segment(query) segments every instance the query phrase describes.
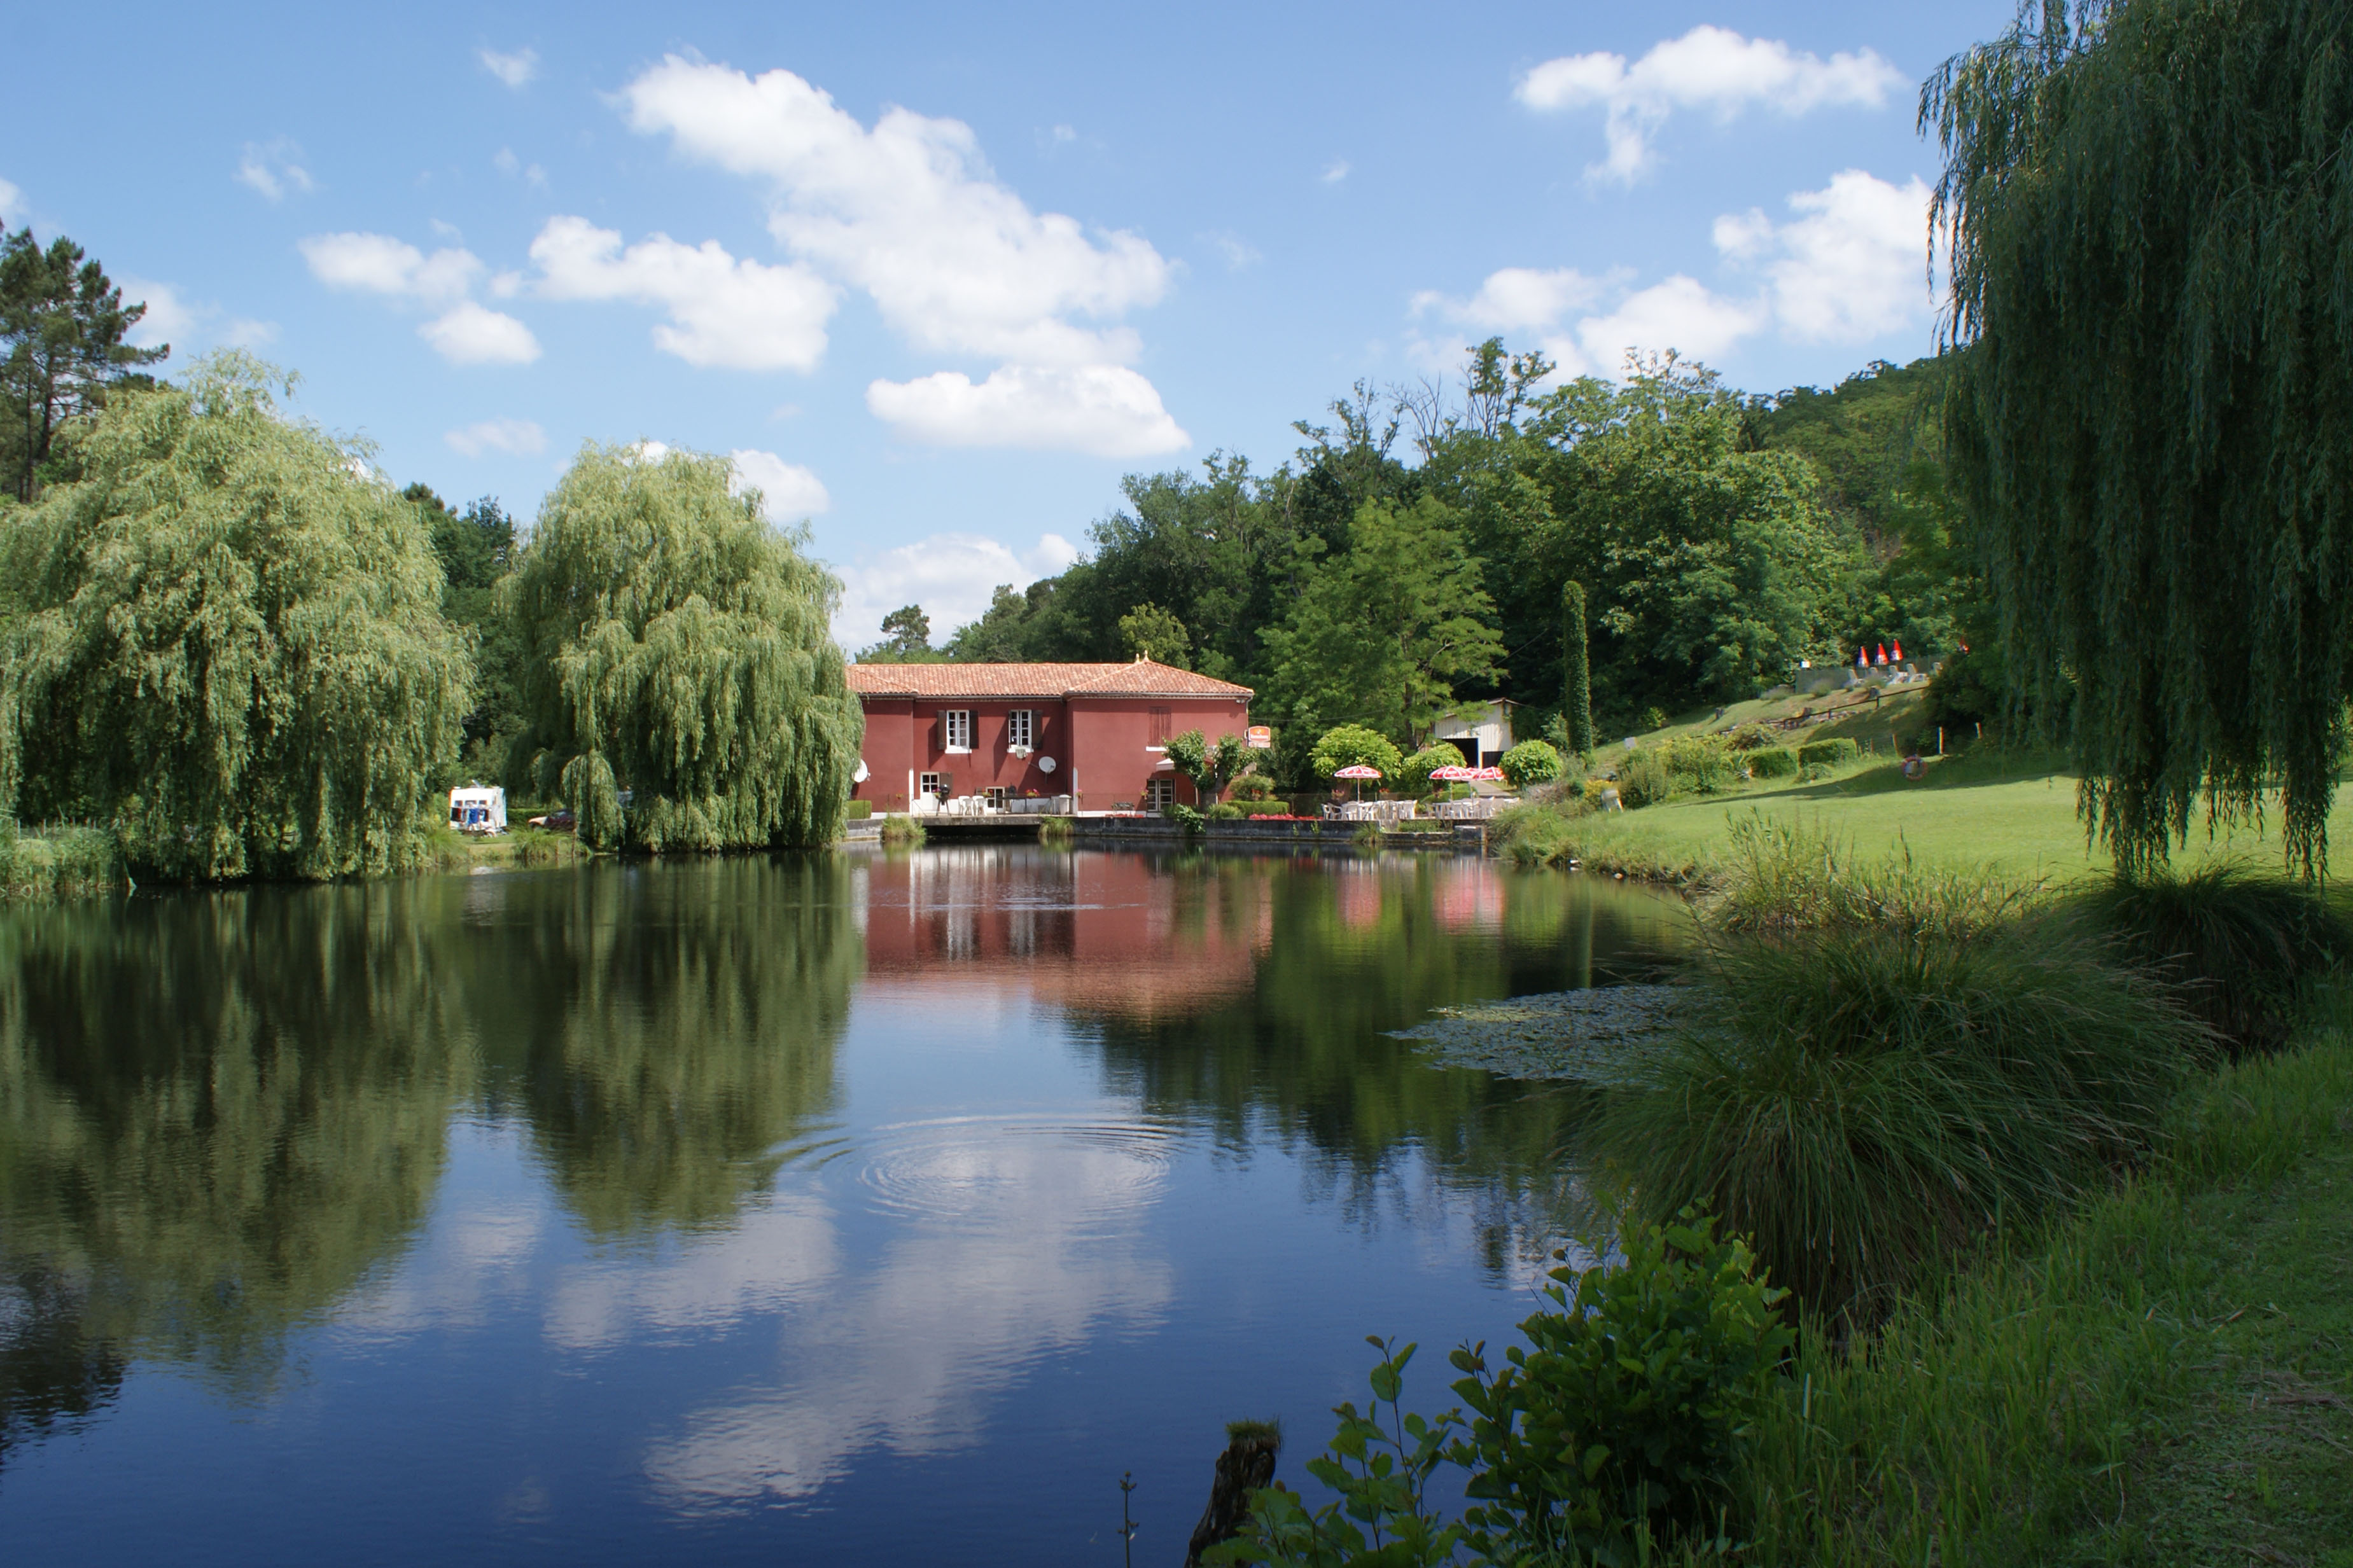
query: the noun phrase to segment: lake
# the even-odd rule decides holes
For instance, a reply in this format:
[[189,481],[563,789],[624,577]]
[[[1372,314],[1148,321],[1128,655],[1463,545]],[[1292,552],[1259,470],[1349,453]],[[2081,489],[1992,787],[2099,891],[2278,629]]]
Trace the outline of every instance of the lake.
[[178,892],[0,910],[0,1541],[24,1563],[1120,1563],[1120,1476],[1134,1472],[1138,1563],[1180,1559],[1229,1418],[1280,1417],[1289,1440],[1278,1473],[1298,1487],[1341,1399],[1364,1400],[1369,1332],[1420,1342],[1407,1404],[1443,1409],[1451,1345],[1512,1338],[1564,1226],[1577,1092],[1434,1066],[1393,1031],[1455,1004],[1648,977],[1685,937],[1680,904],[1600,880],[1445,856],[1312,859],[1125,855],[975,846],[913,852],[593,866],[343,886]]

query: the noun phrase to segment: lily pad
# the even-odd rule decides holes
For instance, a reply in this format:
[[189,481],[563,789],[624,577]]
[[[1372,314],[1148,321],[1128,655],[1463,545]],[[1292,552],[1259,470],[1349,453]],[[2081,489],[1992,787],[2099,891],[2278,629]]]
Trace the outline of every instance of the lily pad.
[[1570,1080],[1615,1085],[1640,1084],[1667,1041],[1692,1026],[1694,994],[1687,985],[1630,984],[1525,995],[1493,1004],[1441,1009],[1437,1016],[1392,1035],[1426,1043],[1422,1054],[1436,1065],[1475,1068],[1510,1079]]

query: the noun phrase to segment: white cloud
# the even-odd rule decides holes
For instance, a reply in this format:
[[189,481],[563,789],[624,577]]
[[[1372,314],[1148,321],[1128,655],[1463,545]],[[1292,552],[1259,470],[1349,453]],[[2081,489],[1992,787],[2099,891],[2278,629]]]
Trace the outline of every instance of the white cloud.
[[892,108],[869,131],[810,83],[781,68],[754,79],[731,68],[670,58],[622,89],[633,130],[669,134],[681,153],[769,183],[776,198],[770,228],[788,250],[868,291],[890,324],[918,348],[995,355],[1037,364],[1124,362],[1137,347],[1132,332],[1088,329],[1066,319],[1075,315],[1103,321],[1157,301],[1166,289],[1170,266],[1144,238],[1124,230],[1090,234],[1071,216],[1036,213],[993,177],[969,126]]
[[877,379],[867,390],[869,410],[913,438],[943,446],[1023,447],[1075,451],[1121,459],[1183,448],[1191,439],[1166,412],[1153,384],[1137,373],[1120,365],[1040,366],[1006,365],[977,384],[961,372],[942,372],[902,384]]
[[297,144],[281,138],[265,144],[248,142],[234,178],[276,203],[290,193],[307,193],[315,186],[311,175],[295,160],[302,156]]
[[1229,232],[1219,231],[1202,237],[1222,255],[1229,270],[1240,271],[1263,260],[1262,253],[1241,237]]
[[1688,276],[1677,275],[1624,298],[1609,314],[1579,320],[1575,331],[1588,364],[1615,366],[1628,352],[1646,355],[1674,350],[1686,359],[1715,360],[1768,324],[1769,312],[1763,303],[1719,295]]
[[1675,108],[1711,110],[1722,122],[1753,107],[1770,108],[1791,117],[1825,106],[1878,107],[1909,80],[1873,49],[1835,54],[1827,61],[1777,40],[1749,39],[1727,29],[1701,25],[1679,38],[1662,42],[1630,64],[1620,54],[1598,53],[1559,58],[1540,64],[1521,79],[1514,94],[1520,102],[1541,112],[1597,106],[1607,110],[1608,156],[1588,174],[1631,184],[1655,163],[1652,137]]
[[445,360],[457,364],[527,364],[541,357],[541,346],[522,321],[481,305],[468,298],[483,268],[479,258],[462,248],[447,247],[427,255],[392,237],[358,231],[309,237],[298,244],[313,275],[331,287],[375,294],[441,312],[419,328],[419,333]]
[[[1791,342],[1858,343],[1904,330],[1931,314],[1934,296],[1924,264],[1929,191],[1916,176],[1899,187],[1853,168],[1838,174],[1820,190],[1793,192],[1787,203],[1796,217],[1778,226],[1760,209],[1718,216],[1712,227],[1714,244],[1727,265],[1760,275],[1754,293],[1722,293],[1683,273],[1632,291],[1630,275],[1620,271],[1598,279],[1572,269],[1503,268],[1490,275],[1467,300],[1425,290],[1411,300],[1415,318],[1432,317],[1479,332],[1530,335],[1568,374],[1614,372],[1629,351],[1646,355],[1672,349],[1689,359],[1714,360],[1767,330]],[[1416,356],[1442,370],[1460,363],[1453,353],[1419,339]]]
[[16,221],[24,210],[22,191],[12,183],[0,178],[0,223]]
[[545,435],[540,425],[528,419],[501,418],[481,421],[444,434],[447,445],[467,457],[478,457],[491,450],[515,456],[534,456],[545,450]]
[[230,346],[251,349],[264,348],[275,342],[280,333],[276,322],[248,318],[234,318],[227,322],[221,334],[221,342]]
[[1346,160],[1335,160],[1325,166],[1320,176],[1322,182],[1327,184],[1336,184],[1344,181],[1351,172],[1351,165]]
[[575,300],[625,300],[664,307],[671,321],[652,332],[656,346],[696,366],[756,370],[816,368],[827,345],[825,324],[835,305],[835,289],[808,268],[771,265],[733,258],[713,239],[693,247],[658,234],[624,250],[621,236],[575,216],[550,218],[529,250],[541,270],[536,291],[547,298]]
[[468,300],[419,328],[419,334],[448,362],[459,364],[529,364],[541,358],[542,348],[529,328],[518,319]]
[[484,68],[510,89],[520,89],[535,78],[538,66],[538,57],[534,49],[527,47],[510,53],[503,53],[485,47],[478,50],[478,58]]
[[174,284],[129,276],[119,279],[126,302],[145,304],[147,311],[126,337],[134,347],[150,348],[167,344],[185,359],[200,344],[217,343],[237,347],[260,348],[274,341],[280,331],[274,322],[237,317],[216,326],[223,312],[217,305],[191,300]]
[[1058,574],[1079,558],[1078,549],[1060,534],[1042,534],[1032,550],[1018,553],[997,539],[948,531],[884,552],[838,571],[845,588],[834,627],[837,641],[852,649],[879,640],[881,616],[908,603],[920,604],[931,618],[935,640],[943,639],[956,627],[981,617],[997,585],[1008,584],[1020,590],[1041,577]]
[[1901,328],[1933,310],[1932,285],[1926,267],[1929,190],[1916,175],[1900,187],[1859,170],[1841,171],[1823,190],[1792,194],[1788,204],[1799,216],[1778,228],[1761,210],[1717,218],[1715,242],[1729,260],[1753,263],[1772,258],[1765,268],[1774,314],[1786,336],[1803,342],[1856,342]]
[[509,177],[520,177],[534,186],[544,188],[548,183],[543,168],[538,163],[524,165],[511,148],[501,147],[492,159],[493,166],[501,174]]
[[772,523],[787,524],[802,521],[828,510],[831,500],[823,483],[810,468],[786,462],[774,453],[757,449],[735,449],[730,455],[735,471],[737,490],[755,488],[762,493],[763,513]]
[[408,244],[388,236],[356,231],[310,237],[298,244],[313,275],[330,286],[410,300],[429,305],[448,303],[464,299],[483,266],[469,250],[444,247],[428,257]]

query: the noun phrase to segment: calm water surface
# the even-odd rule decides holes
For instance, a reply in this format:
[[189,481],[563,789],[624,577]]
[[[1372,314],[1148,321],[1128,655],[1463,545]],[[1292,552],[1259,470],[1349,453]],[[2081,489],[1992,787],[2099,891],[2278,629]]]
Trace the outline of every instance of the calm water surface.
[[1421,1341],[1410,1389],[1442,1408],[1445,1350],[1462,1338],[1507,1338],[1557,1237],[1567,1098],[1424,1063],[1389,1031],[1461,1002],[1641,977],[1683,937],[1680,907],[1588,879],[1465,860],[1166,859],[1007,847],[449,877],[377,886],[181,894],[0,912],[0,1542],[21,1563],[1118,1563],[1119,1474],[1137,1479],[1138,1562],[1174,1563],[1200,1505],[1226,1419],[1280,1415],[1294,1486],[1341,1398],[1363,1399],[1366,1331]]

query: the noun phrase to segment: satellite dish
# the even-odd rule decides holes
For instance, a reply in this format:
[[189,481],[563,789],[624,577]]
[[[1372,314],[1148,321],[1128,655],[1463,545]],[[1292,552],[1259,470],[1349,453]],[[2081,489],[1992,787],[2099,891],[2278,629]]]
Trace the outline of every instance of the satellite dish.
[[1055,759],[1049,756],[1039,759],[1038,765],[1041,773],[1050,774],[1055,771],[1057,764]]
[[853,784],[863,784],[870,776],[869,770],[865,762],[861,759],[854,770],[852,776]]

